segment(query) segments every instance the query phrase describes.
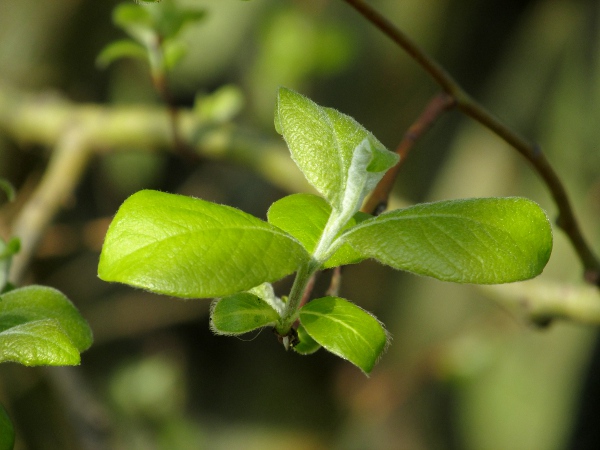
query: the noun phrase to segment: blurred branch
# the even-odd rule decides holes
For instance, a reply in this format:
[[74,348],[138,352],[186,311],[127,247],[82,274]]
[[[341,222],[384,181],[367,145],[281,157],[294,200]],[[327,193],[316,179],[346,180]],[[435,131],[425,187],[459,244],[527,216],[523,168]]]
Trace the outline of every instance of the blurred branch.
[[515,149],[530,162],[549,190],[559,211],[556,223],[567,235],[584,267],[584,280],[600,286],[600,262],[585,240],[581,231],[565,189],[560,179],[537,144],[530,142],[508,127],[475,100],[448,74],[444,68],[391,22],[363,0],[344,0],[409,54],[434,80],[446,93],[454,98],[456,105],[463,113],[477,121],[492,131]]
[[563,319],[580,323],[595,325],[600,325],[600,294],[595,287],[584,285],[573,285],[553,283],[537,280],[493,286],[479,286],[481,290],[503,306],[529,321],[542,326],[547,325],[554,319]]
[[[105,106],[93,104],[74,104],[63,99],[46,95],[27,95],[0,85],[0,129],[19,141],[50,146],[55,146],[69,125],[76,122],[78,129],[83,130],[93,153],[129,151],[133,148],[145,151],[159,151],[172,150],[172,132],[168,110],[162,107],[144,106]],[[275,185],[287,191],[305,191],[310,189],[301,172],[297,169],[281,141],[269,138],[227,122],[202,119],[191,109],[178,109],[181,136],[187,146],[206,159],[231,161],[250,168]]]
[[32,196],[27,202],[17,217],[12,227],[14,235],[20,238],[21,244],[21,251],[13,257],[9,276],[12,282],[18,285],[35,250],[44,232],[60,208],[72,194],[86,168],[90,154],[88,142],[84,133],[77,126],[67,130],[57,144],[43,177]]
[[445,111],[455,106],[454,98],[444,92],[431,100],[418,118],[409,128],[395,151],[400,157],[398,163],[393,167],[387,171],[367,200],[361,209],[364,212],[375,215],[378,215],[387,209],[389,198],[391,194],[395,180],[408,154],[417,140],[432,126],[440,115]]

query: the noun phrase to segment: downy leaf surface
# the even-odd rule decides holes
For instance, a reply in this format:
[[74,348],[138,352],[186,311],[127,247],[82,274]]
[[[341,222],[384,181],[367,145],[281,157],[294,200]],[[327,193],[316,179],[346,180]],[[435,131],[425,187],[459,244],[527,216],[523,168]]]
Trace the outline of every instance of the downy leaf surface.
[[329,351],[349,361],[357,366],[366,374],[370,373],[379,357],[385,349],[388,341],[388,335],[379,321],[369,313],[345,299],[330,296],[313,300],[300,309],[300,320],[301,324],[312,339]]
[[187,298],[221,297],[250,289],[264,282],[274,281],[296,271],[299,266],[310,258],[300,243],[288,234],[274,226],[237,209],[185,196],[146,190],[132,195],[121,206],[108,230],[100,258],[98,273],[102,280],[124,283],[158,293]]
[[73,305],[60,291],[44,286],[30,286],[10,291],[0,296],[0,362],[13,361],[27,366],[46,365],[75,365],[80,363],[80,353],[90,347],[92,340],[92,333],[88,325]]
[[211,328],[218,334],[242,334],[262,327],[276,324],[279,318],[279,314],[266,302],[258,296],[247,292],[243,292],[231,296],[216,300],[211,309]]
[[[331,214],[331,206],[321,197],[309,194],[293,194],[277,201],[271,205],[267,215],[269,222],[292,235],[303,245],[307,252],[312,254]],[[359,262],[365,258],[349,245],[345,244],[336,251],[325,263],[322,267],[329,268]],[[344,230],[372,216],[359,212],[348,222]]]
[[360,253],[395,268],[448,281],[462,283],[491,284],[511,282],[532,278],[541,273],[550,256],[552,245],[552,233],[550,224],[544,212],[536,203],[524,198],[480,198],[421,204],[401,210],[392,211],[362,222],[344,235],[344,240]]
[[398,161],[398,155],[389,151],[369,132],[352,118],[331,108],[321,107],[309,99],[289,89],[279,88],[275,117],[275,128],[284,138],[290,150],[292,157],[307,179],[328,202],[336,212],[344,211],[351,216],[360,208],[363,199],[375,186],[385,172]]

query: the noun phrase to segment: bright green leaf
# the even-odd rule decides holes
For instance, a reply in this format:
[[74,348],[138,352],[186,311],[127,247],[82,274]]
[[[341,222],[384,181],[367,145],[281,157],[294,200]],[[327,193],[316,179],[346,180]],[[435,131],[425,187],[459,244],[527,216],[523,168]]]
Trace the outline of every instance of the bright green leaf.
[[116,41],[108,45],[101,51],[96,60],[97,65],[102,68],[106,67],[116,60],[123,58],[133,58],[147,60],[148,56],[146,49],[138,43],[132,40],[125,39]]
[[309,256],[298,242],[284,231],[239,210],[231,207],[220,205],[189,197],[146,190],[132,195],[122,205],[108,230],[100,258],[98,272],[101,279],[124,283],[159,293],[188,298],[220,297],[247,290],[264,282],[274,281],[296,271],[299,266],[308,260]]
[[244,292],[220,299],[215,300],[211,309],[211,327],[217,334],[241,334],[266,326],[275,325],[279,318],[279,314],[267,303],[257,296],[250,293]]
[[297,330],[298,338],[299,342],[292,348],[298,353],[304,355],[309,355],[314,353],[321,348],[321,345],[316,342],[306,331],[304,327],[300,324]]
[[43,319],[17,325],[0,332],[0,362],[16,362],[28,366],[51,365],[49,366],[76,365],[80,364],[80,356],[79,351],[61,327],[58,321],[51,319]]
[[[41,321],[50,322],[54,325],[45,324],[42,328],[50,330],[49,333],[54,334],[55,332],[49,329],[54,327],[62,333],[76,351],[81,352],[89,348],[92,343],[92,333],[87,323],[75,307],[61,292],[49,287],[33,285],[10,291],[0,296],[0,333],[3,337],[5,343],[7,342],[5,333],[13,333],[13,328]],[[3,354],[5,347],[0,344],[0,360],[5,360]],[[45,337],[41,334],[40,339],[50,340],[54,337],[49,335]],[[40,352],[45,352],[44,348],[40,348]]]
[[511,282],[532,278],[541,273],[550,256],[552,245],[552,231],[546,215],[536,203],[523,198],[483,198],[448,201],[417,205],[406,209],[389,212],[363,222],[347,232],[344,240],[362,254],[398,269],[434,277],[441,280],[463,283],[492,284]]
[[[272,204],[268,212],[268,218],[269,222],[287,232],[300,241],[309,254],[313,252],[331,213],[331,207],[323,198],[309,194],[293,194],[279,200]],[[340,265],[353,264],[365,259],[349,245],[345,244],[324,264],[324,268],[336,267]],[[357,219],[364,220],[364,216],[371,217],[358,212],[346,225],[346,229],[356,225]]]
[[360,368],[366,374],[370,373],[379,357],[385,349],[388,341],[388,335],[379,321],[364,310],[342,298],[334,297],[324,297],[311,301],[300,309],[300,321],[306,331],[313,339],[327,350],[351,362]]
[[15,432],[9,417],[4,407],[0,403],[0,450],[12,450],[14,446],[15,436]]
[[308,180],[325,198],[336,211],[352,215],[360,208],[362,200],[373,189],[384,173],[398,161],[398,156],[388,150],[370,133],[352,118],[333,109],[320,106],[300,94],[285,88],[280,88],[275,115],[275,125],[278,132],[282,134],[289,148],[293,158]]

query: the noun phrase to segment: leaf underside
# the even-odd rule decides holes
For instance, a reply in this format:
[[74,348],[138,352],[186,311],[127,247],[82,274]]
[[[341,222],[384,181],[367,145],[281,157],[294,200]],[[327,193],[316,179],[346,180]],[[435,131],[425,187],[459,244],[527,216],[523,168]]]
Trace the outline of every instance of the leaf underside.
[[211,328],[218,334],[241,334],[266,326],[275,325],[279,317],[278,313],[269,305],[263,300],[256,295],[245,292],[220,299],[215,301],[211,310]]
[[378,359],[386,347],[388,340],[386,331],[377,319],[359,307],[339,297],[324,297],[311,301],[300,310],[300,322],[312,339],[329,351],[351,362],[357,366],[366,374],[370,373]]
[[75,365],[80,363],[80,353],[90,347],[92,340],[91,330],[72,303],[60,291],[44,286],[29,286],[11,291],[0,296],[0,362],[13,361],[27,366],[46,365]]

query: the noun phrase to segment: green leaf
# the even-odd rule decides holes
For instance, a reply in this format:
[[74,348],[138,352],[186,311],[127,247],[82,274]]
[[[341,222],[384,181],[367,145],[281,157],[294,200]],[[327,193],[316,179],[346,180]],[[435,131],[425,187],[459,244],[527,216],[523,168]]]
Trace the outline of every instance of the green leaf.
[[80,358],[79,353],[89,348],[92,342],[92,334],[90,328],[70,301],[60,292],[52,288],[41,286],[30,286],[13,290],[0,296],[0,362],[13,361],[29,366],[42,365],[79,365]]
[[300,309],[300,322],[310,336],[327,350],[351,362],[360,368],[366,374],[370,373],[379,357],[385,349],[388,341],[388,335],[379,321],[374,317],[362,309],[344,299],[336,297],[323,297],[312,301]]
[[100,279],[124,283],[159,293],[187,298],[200,298],[225,296],[249,289],[262,283],[274,281],[296,271],[301,264],[309,260],[309,256],[298,242],[284,231],[239,210],[231,207],[220,205],[189,197],[146,190],[132,195],[121,206],[108,230],[100,258],[98,271]]
[[153,19],[149,10],[139,5],[128,3],[124,3],[117,5],[114,9],[112,18],[114,23],[118,26],[125,29],[134,26],[141,26],[151,28],[153,24]]
[[148,55],[146,49],[138,43],[129,39],[122,39],[114,42],[108,45],[101,51],[96,60],[97,65],[102,68],[106,67],[116,60],[123,58],[133,58],[145,60],[148,60]]
[[305,355],[309,355],[314,353],[321,348],[321,345],[316,342],[306,331],[304,327],[300,324],[297,330],[298,338],[299,342],[293,348],[294,351],[300,354]]
[[187,8],[183,8],[173,3],[164,3],[158,8],[152,10],[155,23],[155,28],[160,36],[164,39],[172,39],[176,38],[185,26],[201,20],[207,16],[205,10]]
[[4,407],[0,403],[0,450],[12,450],[14,446],[15,438],[15,432],[9,417]]
[[351,216],[359,209],[364,198],[375,186],[386,171],[398,161],[398,155],[389,151],[370,133],[352,118],[333,109],[320,106],[300,94],[285,88],[280,88],[275,115],[275,125],[278,132],[282,134],[289,148],[293,158],[308,180],[329,203],[335,211],[343,211]]
[[[312,254],[331,214],[331,206],[321,197],[309,194],[293,194],[277,201],[271,205],[267,215],[270,223],[294,236],[304,247],[308,253]],[[365,258],[346,243],[340,247],[325,263],[323,267],[328,268],[359,262]],[[357,213],[348,223],[344,229],[347,229],[370,216],[362,213]]]
[[279,314],[268,304],[259,297],[250,293],[244,292],[220,299],[216,300],[213,304],[211,310],[211,327],[216,334],[242,334],[262,327],[276,324],[279,318]]
[[15,195],[15,190],[13,186],[10,182],[5,179],[0,177],[0,191],[3,191],[10,202],[14,200],[16,193]]
[[552,247],[552,230],[546,215],[536,203],[524,198],[483,198],[448,201],[417,205],[406,209],[389,212],[363,222],[347,232],[342,238],[362,254],[398,269],[434,277],[441,280],[462,283],[493,284],[510,282],[528,279],[540,274],[549,259]]

